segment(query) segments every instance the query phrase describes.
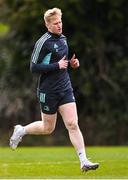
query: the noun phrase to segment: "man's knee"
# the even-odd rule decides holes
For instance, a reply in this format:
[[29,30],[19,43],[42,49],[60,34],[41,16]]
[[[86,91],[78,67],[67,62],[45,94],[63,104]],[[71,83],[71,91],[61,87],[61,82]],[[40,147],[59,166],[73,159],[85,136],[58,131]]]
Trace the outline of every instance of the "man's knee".
[[79,127],[77,122],[75,121],[72,121],[68,122],[66,126],[68,130],[73,130],[73,131],[78,129]]
[[46,134],[50,134],[54,131],[55,127],[50,125],[47,125],[44,127],[45,131]]

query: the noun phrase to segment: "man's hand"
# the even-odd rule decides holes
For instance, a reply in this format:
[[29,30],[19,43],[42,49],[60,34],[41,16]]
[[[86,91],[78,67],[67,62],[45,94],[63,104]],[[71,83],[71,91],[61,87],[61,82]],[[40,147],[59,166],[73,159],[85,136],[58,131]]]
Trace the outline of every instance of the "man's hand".
[[59,69],[66,69],[68,65],[68,60],[66,60],[66,56],[65,56],[58,62],[59,64]]
[[79,61],[75,56],[75,55],[74,53],[70,61],[70,66],[75,69],[76,68],[78,68],[80,66]]

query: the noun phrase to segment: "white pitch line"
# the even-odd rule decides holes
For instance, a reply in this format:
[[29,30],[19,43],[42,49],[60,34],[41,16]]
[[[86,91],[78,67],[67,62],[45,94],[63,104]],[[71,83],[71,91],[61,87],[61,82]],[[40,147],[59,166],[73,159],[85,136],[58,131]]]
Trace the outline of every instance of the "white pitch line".
[[69,164],[73,163],[76,164],[80,162],[76,161],[63,161],[65,162],[61,161],[56,161],[58,162],[33,162],[19,163],[21,162],[13,163],[9,162],[11,163],[3,163],[2,166],[5,167],[9,165],[17,165],[17,164],[22,166],[27,165],[27,166],[35,164],[33,165],[42,165],[40,164],[44,165],[55,164]]

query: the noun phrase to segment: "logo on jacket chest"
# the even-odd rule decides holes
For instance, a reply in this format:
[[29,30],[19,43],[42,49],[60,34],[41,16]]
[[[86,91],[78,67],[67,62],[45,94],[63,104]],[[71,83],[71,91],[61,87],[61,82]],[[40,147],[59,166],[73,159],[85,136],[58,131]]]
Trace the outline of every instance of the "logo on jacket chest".
[[57,52],[61,51],[61,50],[66,48],[67,46],[67,41],[63,39],[64,40],[60,40],[59,45],[56,43],[53,44],[54,51]]
[[58,51],[58,47],[59,47],[55,42],[54,44],[54,48],[57,53]]

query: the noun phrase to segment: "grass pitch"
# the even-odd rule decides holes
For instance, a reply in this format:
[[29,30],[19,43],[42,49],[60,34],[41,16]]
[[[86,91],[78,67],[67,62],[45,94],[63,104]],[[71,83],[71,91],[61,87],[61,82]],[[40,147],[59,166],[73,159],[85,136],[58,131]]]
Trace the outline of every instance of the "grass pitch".
[[91,158],[91,161],[100,163],[99,169],[90,171],[83,173],[80,170],[79,165],[79,161],[76,155],[75,150],[71,147],[18,147],[14,152],[9,148],[4,148],[0,147],[0,179],[128,179],[128,147],[87,147],[86,150],[89,158]]

